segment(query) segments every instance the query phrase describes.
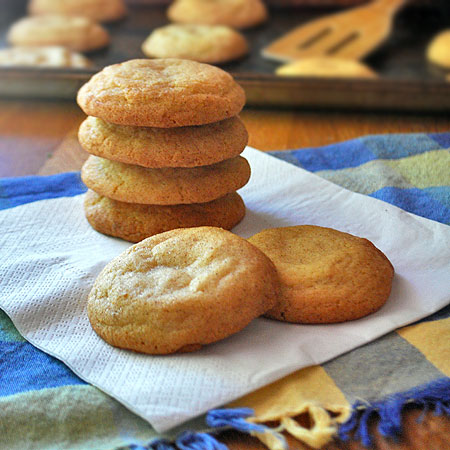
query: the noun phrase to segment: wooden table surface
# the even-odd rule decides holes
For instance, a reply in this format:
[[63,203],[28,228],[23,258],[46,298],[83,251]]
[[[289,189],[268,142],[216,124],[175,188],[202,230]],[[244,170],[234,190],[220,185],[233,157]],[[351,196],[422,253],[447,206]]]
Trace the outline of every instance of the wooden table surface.
[[[85,116],[74,102],[0,100],[0,177],[6,177],[39,174],[45,175],[68,171],[79,170],[87,155],[80,147],[77,140],[77,128]],[[406,132],[435,132],[450,131],[450,117],[414,114],[384,114],[266,110],[246,109],[240,114],[248,129],[250,137],[249,145],[264,151],[320,146],[341,141],[368,134]],[[417,420],[421,413],[418,409],[410,408],[404,413],[404,434],[399,442],[388,441],[377,434],[374,449],[383,450],[450,450],[450,418],[436,417],[430,412],[425,414],[422,421]],[[220,438],[232,450],[262,450],[266,448],[253,438],[234,432],[226,432]],[[351,450],[364,449],[362,445],[355,441],[344,443],[336,441],[323,448],[327,450],[347,449]],[[289,438],[291,450],[309,449],[309,447]],[[374,431],[376,423],[372,423]]]

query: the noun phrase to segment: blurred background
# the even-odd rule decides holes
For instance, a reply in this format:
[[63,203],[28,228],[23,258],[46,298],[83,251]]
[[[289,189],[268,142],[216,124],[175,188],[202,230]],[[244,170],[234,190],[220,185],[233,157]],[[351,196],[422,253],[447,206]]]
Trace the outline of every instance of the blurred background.
[[[285,69],[281,67],[296,60],[273,57],[267,49],[298,27],[337,13],[351,12],[354,7],[369,6],[376,2],[364,0],[265,0],[264,4],[268,11],[267,18],[256,25],[234,30],[248,43],[248,51],[242,56],[226,61],[203,61],[216,64],[233,74],[244,86],[248,94],[249,102],[255,104],[300,105],[305,103],[310,106],[323,105],[324,99],[320,97],[320,90],[325,89],[326,95],[342,92],[347,96],[336,100],[338,106],[358,107],[362,105],[375,109],[385,99],[389,108],[396,104],[403,108],[402,99],[432,91],[432,101],[424,99],[419,108],[430,108],[437,98],[437,104],[449,102],[450,52],[450,33],[446,44],[440,46],[444,63],[438,64],[428,56],[430,46],[436,37],[450,28],[450,2],[446,0],[412,0],[398,1],[398,11],[391,12],[389,7],[381,7],[377,13],[389,26],[388,34],[363,57],[350,58],[351,64],[339,64],[338,54],[316,61],[309,62]],[[80,85],[94,73],[107,65],[135,58],[150,57],[142,49],[143,44],[153,32],[173,22],[166,13],[173,2],[166,0],[126,0],[127,14],[118,20],[99,24],[109,36],[109,42],[94,49],[78,50],[84,59],[71,59],[79,64],[49,67],[37,62],[35,55],[24,61],[20,54],[17,63],[12,63],[11,49],[30,45],[28,41],[18,31],[19,38],[11,39],[11,30],[19,21],[30,17],[27,0],[1,0],[0,5],[0,96],[16,96],[21,94],[31,96],[72,97]],[[350,35],[362,27],[369,31],[372,23],[361,23],[361,18],[345,23]],[[309,98],[291,94],[306,84],[310,90]],[[356,102],[349,94],[354,90],[369,93]],[[405,85],[409,87],[399,100],[398,95]],[[40,33],[33,29],[33,47],[36,38]],[[312,79],[323,84],[319,87],[310,84]],[[51,59],[59,62],[62,56],[52,55]],[[362,34],[358,37],[362,44],[366,36]],[[59,45],[57,38],[51,45]],[[180,57],[169,53],[167,57]],[[45,27],[41,34],[47,34]]]

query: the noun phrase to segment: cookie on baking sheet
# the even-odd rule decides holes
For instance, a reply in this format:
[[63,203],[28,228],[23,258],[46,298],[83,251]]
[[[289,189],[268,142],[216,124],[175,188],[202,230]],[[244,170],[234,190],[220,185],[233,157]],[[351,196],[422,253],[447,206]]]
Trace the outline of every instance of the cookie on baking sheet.
[[154,58],[180,58],[192,60],[205,63],[218,64],[234,60],[243,57],[249,50],[246,38],[239,32],[229,27],[220,25],[178,24],[172,24],[154,30],[142,44],[142,51],[146,56]]
[[314,58],[306,58],[283,65],[276,69],[276,74],[280,76],[315,77],[362,78],[376,78],[377,74],[369,67],[363,63],[355,60],[335,58],[318,57]]
[[126,15],[126,8],[124,0],[30,0],[28,4],[28,12],[32,15],[53,14],[57,14],[75,16],[83,16],[99,22],[106,22],[118,20]]
[[212,165],[189,168],[160,168],[154,169],[117,162],[91,155],[83,165],[81,175],[83,181],[87,187],[104,196],[120,201],[131,203],[171,205],[176,204],[203,203],[219,198],[244,186],[250,178],[250,167],[247,160],[240,156],[223,161]]
[[100,233],[120,238],[132,242],[137,242],[156,234],[178,228],[183,228],[203,226],[213,226],[230,230],[242,220],[245,215],[245,206],[241,197],[235,192],[210,202],[185,205],[148,205],[119,202],[99,195],[89,189],[85,197],[84,207],[86,217],[91,226]]
[[95,117],[89,117],[81,124],[78,135],[81,146],[89,153],[108,159],[152,168],[169,167],[192,167],[213,164],[239,155],[244,149],[248,141],[248,133],[242,121],[237,116],[232,118],[210,124],[197,126],[172,128],[157,128],[124,126],[112,124]]
[[85,17],[80,17],[57,15],[44,15],[38,16],[25,17],[12,25],[9,30],[7,38],[10,44],[17,46],[63,46],[75,51],[85,52],[95,50],[104,47],[109,44],[109,33],[100,25]]
[[90,79],[78,92],[77,100],[79,105],[87,115],[95,116],[116,124],[165,128],[198,125],[220,121],[237,115],[245,104],[245,95],[243,89],[237,84],[231,75],[217,67],[192,61],[179,59],[138,59],[106,67]]
[[385,255],[368,240],[332,229],[315,226],[306,225],[264,230],[248,239],[251,243],[261,249],[274,263],[278,271],[282,287],[281,299],[277,306],[268,312],[267,316],[278,320],[297,323],[334,323],[357,319],[374,312],[384,305],[390,294],[394,272],[392,265]]
[[69,68],[84,68],[89,67],[93,64],[83,55],[63,47],[46,46],[44,47],[16,47],[0,49],[0,66],[5,67],[10,67],[15,66]]
[[109,263],[98,276],[88,298],[87,312],[92,327],[99,336],[113,346],[151,354],[164,354],[197,350],[204,345],[223,339],[239,331],[274,305],[279,287],[276,271],[272,263],[264,254],[241,237],[223,229],[211,227],[199,227],[173,230],[146,239],[132,246]]
[[426,52],[427,59],[432,63],[445,68],[450,69],[450,28],[441,32],[436,36],[433,39],[428,46]]
[[235,28],[246,28],[261,24],[267,20],[268,16],[267,9],[262,0],[175,0],[168,9],[168,17],[172,22],[190,24],[226,25]]

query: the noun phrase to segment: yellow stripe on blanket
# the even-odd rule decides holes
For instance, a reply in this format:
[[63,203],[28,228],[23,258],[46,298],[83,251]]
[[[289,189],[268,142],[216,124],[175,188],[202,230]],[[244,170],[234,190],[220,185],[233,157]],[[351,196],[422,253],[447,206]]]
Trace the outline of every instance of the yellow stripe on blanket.
[[398,330],[398,334],[419,350],[426,358],[446,376],[450,376],[450,318],[441,320],[426,322],[406,327]]
[[383,162],[401,174],[403,178],[414,186],[422,189],[430,187],[445,186],[450,184],[450,172],[448,169],[450,166],[450,151],[435,150],[412,156],[395,160],[384,160]]
[[[351,408],[343,394],[321,366],[313,366],[298,371],[282,379],[230,403],[227,407],[248,407],[254,409],[255,417],[247,420],[252,422],[279,423],[278,432],[284,431],[314,448],[319,448],[331,440],[337,429],[338,423],[344,422],[349,416]],[[269,435],[253,433],[272,450],[277,450],[279,443]],[[306,420],[303,425],[294,419],[299,416],[303,416]]]

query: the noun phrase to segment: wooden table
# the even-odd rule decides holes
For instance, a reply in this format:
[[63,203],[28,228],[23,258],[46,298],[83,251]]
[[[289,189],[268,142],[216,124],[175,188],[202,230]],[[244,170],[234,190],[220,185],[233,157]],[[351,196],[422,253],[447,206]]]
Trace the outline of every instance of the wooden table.
[[[85,116],[74,102],[0,100],[0,177],[18,176],[36,174],[46,175],[67,171],[79,170],[87,155],[80,147],[77,140],[77,128]],[[320,146],[368,134],[406,132],[435,132],[450,131],[450,117],[414,114],[407,115],[329,112],[319,112],[245,109],[241,114],[250,134],[250,145],[264,151]],[[450,418],[433,416],[432,412],[426,413],[422,421],[416,422],[422,411],[412,407],[404,413],[404,426],[405,432],[401,441],[397,443],[385,440],[375,432],[376,442],[374,449],[383,450],[450,450]],[[232,450],[264,450],[264,446],[255,439],[235,432],[226,432],[220,438]],[[323,447],[327,450],[363,450],[363,446],[355,441],[344,443],[337,441]],[[288,439],[292,450],[308,449],[309,447],[296,441]]]

